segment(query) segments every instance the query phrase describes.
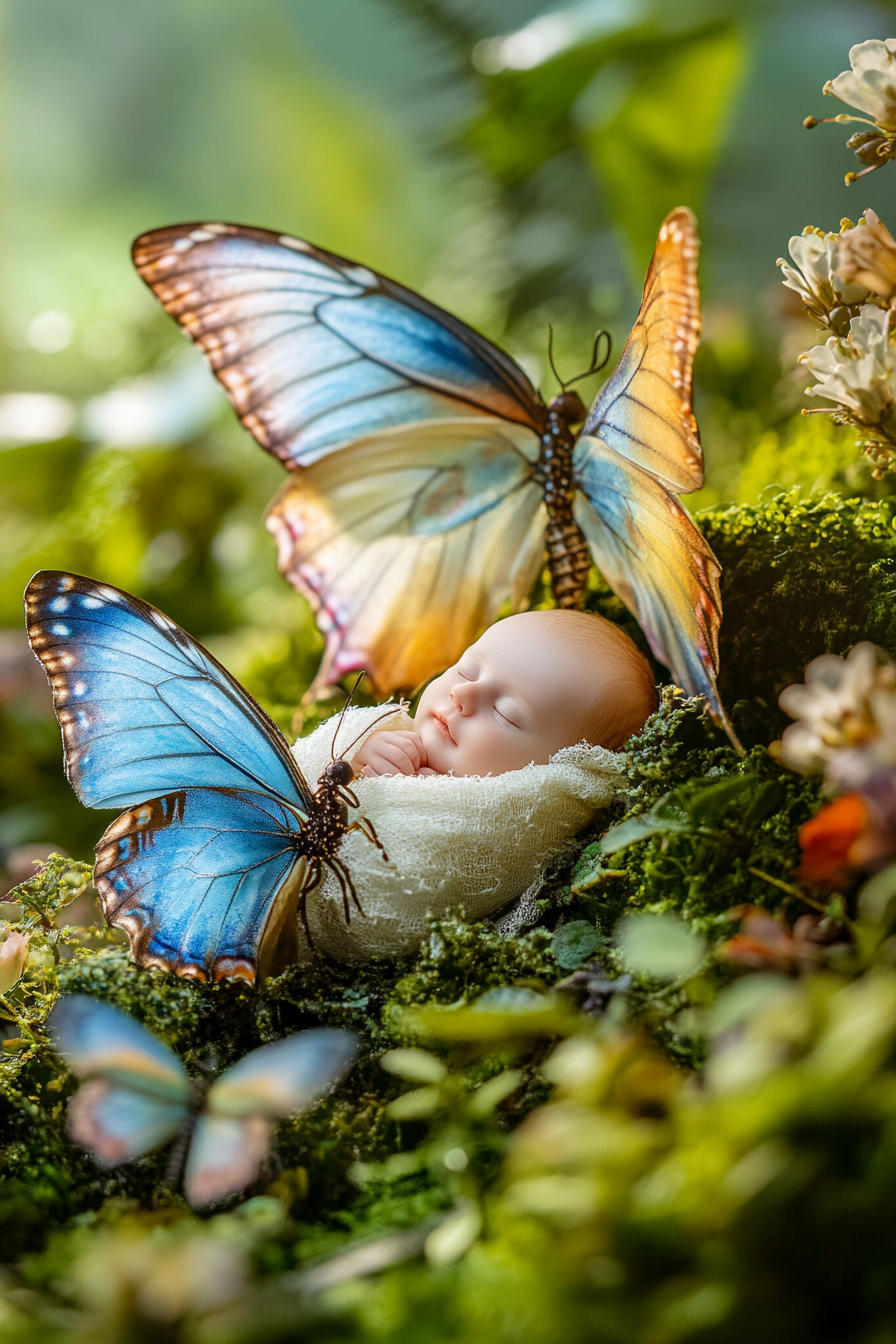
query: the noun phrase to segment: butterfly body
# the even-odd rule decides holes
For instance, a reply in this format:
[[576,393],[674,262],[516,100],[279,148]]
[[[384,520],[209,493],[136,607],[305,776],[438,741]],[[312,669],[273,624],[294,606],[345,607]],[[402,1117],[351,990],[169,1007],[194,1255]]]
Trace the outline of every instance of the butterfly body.
[[[349,787],[354,777],[354,770],[344,758],[330,761],[320,776],[315,796],[315,807],[305,823],[303,840],[310,862],[307,884],[309,888],[319,881],[325,864],[334,873],[340,885],[346,921],[350,919],[350,899],[358,912],[364,914],[349,872],[339,855],[342,839],[349,831],[358,830],[379,849],[386,862],[388,857],[371,821],[365,817],[350,823],[348,819],[348,808],[359,809],[358,798]],[[305,920],[306,935],[311,942],[310,931]]]
[[678,208],[662,222],[639,313],[618,364],[587,413],[577,394],[565,390],[547,405],[517,362],[452,314],[369,268],[287,235],[226,223],[174,225],[140,236],[132,249],[138,271],[168,312],[205,354],[247,429],[290,473],[268,514],[282,572],[311,602],[327,644],[316,687],[363,667],[381,692],[415,686],[454,663],[508,600],[512,610],[522,610],[547,555],[556,601],[566,607],[581,601],[592,560],[644,629],[655,655],[688,693],[705,695],[715,715],[725,721],[715,684],[720,606],[717,561],[676,497],[703,485],[702,451],[691,403],[692,365],[700,331],[696,228],[692,212]]
[[95,880],[107,919],[127,932],[135,960],[197,980],[240,978],[250,981],[290,964],[298,951],[298,921],[308,892],[326,865],[335,871],[344,891],[346,915],[357,896],[338,849],[347,830],[359,829],[378,845],[373,829],[363,819],[349,824],[351,766],[333,760],[313,790],[298,768],[279,729],[218,662],[169,618],[130,594],[81,576],[46,570],[34,576],[25,593],[27,636],[50,681],[63,738],[66,774],[86,806],[123,808],[97,844]]
[[134,1019],[113,1006],[81,995],[68,995],[57,1001],[48,1023],[57,1049],[75,1074],[87,1080],[69,1103],[68,1126],[73,1139],[90,1149],[101,1166],[115,1167],[173,1140],[168,1166],[169,1183],[179,1185],[182,1178],[191,1204],[208,1204],[245,1187],[255,1179],[269,1146],[275,1120],[309,1107],[345,1073],[355,1053],[355,1040],[346,1032],[324,1028],[299,1033],[252,1052],[218,1077],[189,1078],[176,1055]]
[[577,486],[573,469],[573,455],[575,444],[573,425],[585,420],[585,407],[576,393],[565,391],[549,402],[546,427],[542,433],[538,460],[532,478],[541,488],[548,519],[545,531],[545,546],[554,594],[559,607],[577,607],[583,596],[591,566],[591,557],[588,543],[574,516],[574,503]]

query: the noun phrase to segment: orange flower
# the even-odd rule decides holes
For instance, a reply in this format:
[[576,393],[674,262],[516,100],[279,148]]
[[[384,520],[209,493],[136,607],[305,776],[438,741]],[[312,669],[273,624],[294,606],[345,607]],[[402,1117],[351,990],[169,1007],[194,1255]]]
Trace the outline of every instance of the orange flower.
[[836,887],[850,880],[866,859],[870,849],[877,848],[869,843],[876,828],[868,804],[861,794],[853,792],[844,794],[825,806],[799,830],[799,840],[804,859],[795,872],[796,879],[821,887]]
[[804,936],[814,932],[814,926],[806,925],[793,931],[766,911],[750,905],[741,905],[728,912],[730,918],[739,918],[743,921],[740,933],[723,945],[722,952],[728,961],[755,969],[772,970],[790,975],[808,969],[819,963],[822,954],[816,938]]

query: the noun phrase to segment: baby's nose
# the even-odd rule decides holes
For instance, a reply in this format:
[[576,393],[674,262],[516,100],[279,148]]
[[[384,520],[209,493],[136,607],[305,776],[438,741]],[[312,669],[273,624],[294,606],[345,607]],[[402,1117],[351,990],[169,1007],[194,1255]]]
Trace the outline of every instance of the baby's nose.
[[476,693],[475,683],[467,681],[459,681],[451,690],[450,695],[462,715],[468,715],[474,712],[476,703]]

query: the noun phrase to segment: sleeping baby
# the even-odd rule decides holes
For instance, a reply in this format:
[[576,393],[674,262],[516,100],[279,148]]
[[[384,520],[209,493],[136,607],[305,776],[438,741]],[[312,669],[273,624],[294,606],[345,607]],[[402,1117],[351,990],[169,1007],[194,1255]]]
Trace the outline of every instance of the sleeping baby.
[[425,688],[413,720],[400,705],[384,723],[382,707],[348,710],[340,730],[338,715],[295,744],[292,752],[309,781],[317,779],[332,756],[352,743],[360,812],[374,824],[390,861],[356,831],[344,837],[341,854],[350,869],[363,912],[346,924],[339,885],[330,873],[308,897],[307,917],[315,948],[341,960],[401,955],[415,950],[425,936],[427,916],[463,911],[468,920],[493,914],[514,901],[530,908],[552,854],[609,802],[620,780],[623,759],[615,754],[656,708],[656,691],[648,663],[625,633],[605,619],[580,612],[553,610],[517,614],[490,627],[451,668]]

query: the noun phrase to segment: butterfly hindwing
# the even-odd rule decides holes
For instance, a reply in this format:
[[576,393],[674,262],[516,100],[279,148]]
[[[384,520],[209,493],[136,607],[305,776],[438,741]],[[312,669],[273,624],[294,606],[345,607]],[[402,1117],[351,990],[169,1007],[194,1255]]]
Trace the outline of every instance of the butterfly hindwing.
[[256,1050],[229,1069],[212,1084],[207,1097],[206,1111],[196,1125],[185,1174],[186,1191],[191,1203],[199,1205],[215,1201],[253,1181],[267,1152],[274,1121],[291,1113],[309,1109],[328,1088],[342,1077],[355,1055],[356,1043],[347,1032],[323,1028],[306,1031]]
[[210,1087],[205,1112],[196,1125],[185,1174],[185,1184],[189,1201],[199,1206],[219,1199],[253,1181],[269,1147],[274,1121],[293,1112],[308,1109],[318,1100],[322,1092],[341,1078],[355,1055],[355,1041],[348,1033],[324,1028],[307,1031],[256,1050],[229,1069]]
[[513,360],[465,324],[413,292],[367,268],[295,238],[256,228],[217,223],[177,225],[145,234],[133,244],[134,265],[161,303],[203,350],[246,428],[262,446],[292,468],[304,466],[370,432],[396,425],[485,413],[540,428],[545,408],[525,374]]
[[165,1102],[154,1096],[112,1083],[104,1079],[94,1079],[82,1085],[69,1104],[67,1121],[69,1133],[76,1142],[90,1149],[102,1166],[114,1167],[153,1150],[172,1139],[185,1123],[188,1113],[186,1105]]
[[190,1083],[176,1055],[134,1019],[113,1006],[81,995],[67,995],[56,1004],[48,1023],[57,1048],[74,1074],[89,1079],[77,1092],[69,1107],[69,1128],[75,1140],[90,1148],[100,1163],[111,1167],[151,1150],[174,1136],[189,1115]]
[[49,677],[65,749],[67,775],[82,802],[91,807],[126,807],[185,787],[256,788],[275,794],[291,805],[307,809],[310,793],[279,730],[223,667],[175,623],[139,598],[88,578],[63,572],[43,571],[35,575],[25,592],[26,624],[31,645]]
[[581,438],[576,446],[575,469],[583,484],[583,494],[577,498],[575,516],[589,543],[598,566],[612,588],[635,615],[646,634],[657,659],[673,669],[676,680],[689,695],[705,695],[715,714],[723,715],[715,684],[717,661],[717,635],[721,612],[718,562],[681,504],[656,480],[624,463],[598,439]]
[[645,283],[640,309],[616,370],[600,390],[581,431],[583,436],[599,437],[613,452],[643,469],[675,493],[690,493],[703,485],[703,459],[698,430],[691,403],[693,358],[700,336],[701,323],[697,265],[699,246],[693,212],[680,207],[664,219]]
[[301,855],[301,829],[296,814],[271,795],[245,790],[189,789],[141,804],[123,813],[109,828],[97,846],[95,880],[108,921],[127,930],[133,954],[141,965],[154,965],[194,979],[255,978],[260,949],[272,947],[280,934],[279,959],[288,959],[305,865]]
[[482,418],[458,422],[438,422],[377,433],[311,466],[284,487],[269,513],[268,526],[277,536],[281,568],[313,604],[328,642],[317,684],[365,665],[379,689],[417,684],[445,668],[493,619],[507,596],[516,610],[524,603],[541,566],[545,518],[540,492],[529,486],[539,442],[527,428]]

